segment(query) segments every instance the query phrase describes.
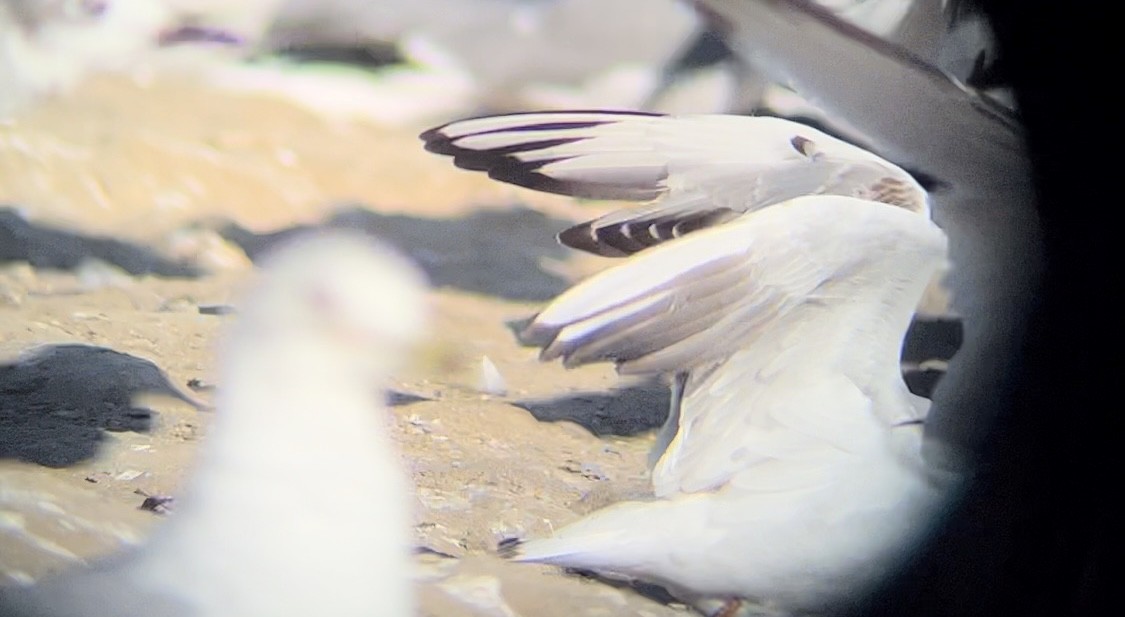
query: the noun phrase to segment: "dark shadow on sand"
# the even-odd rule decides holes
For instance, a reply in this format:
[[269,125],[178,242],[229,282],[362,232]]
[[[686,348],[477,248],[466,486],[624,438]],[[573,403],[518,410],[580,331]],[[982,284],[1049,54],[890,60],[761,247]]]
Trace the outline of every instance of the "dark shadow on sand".
[[138,394],[151,393],[171,396],[192,404],[196,404],[173,385],[163,371],[150,361],[102,347],[73,344],[45,347],[14,363],[0,366],[0,459],[15,459],[51,467],[66,467],[93,457],[105,431],[129,431],[146,432],[152,429],[154,412],[133,403]]
[[452,288],[519,301],[545,301],[564,291],[568,285],[567,280],[543,270],[539,262],[544,256],[563,260],[570,252],[555,241],[556,234],[573,223],[524,208],[514,208],[503,210],[481,210],[463,218],[451,219],[434,219],[397,215],[384,215],[360,208],[343,209],[323,223],[314,227],[296,227],[273,233],[259,235],[233,224],[228,225],[219,231],[226,239],[238,245],[255,261],[270,247],[294,234],[311,229],[351,229],[370,234],[395,246],[416,261],[426,272],[434,286]]
[[0,206],[0,263],[25,261],[35,268],[74,270],[87,260],[94,259],[108,263],[134,275],[152,274],[169,277],[194,278],[202,275],[199,270],[189,265],[177,263],[162,257],[150,249],[115,239],[83,235],[64,230],[40,225],[27,221],[14,208]]
[[[513,405],[528,410],[537,420],[547,422],[570,421],[582,426],[596,435],[632,436],[661,427],[667,415],[670,397],[670,389],[655,379],[640,385],[615,388],[606,392],[581,392],[545,399],[514,401]],[[931,368],[904,367],[903,373],[904,381],[912,393],[929,399],[935,387],[945,373],[944,368]]]
[[408,406],[420,402],[432,401],[434,399],[412,393],[395,390],[390,390],[386,392],[385,398],[386,406],[391,407]]
[[570,421],[582,426],[596,435],[631,436],[658,428],[662,425],[668,413],[670,394],[669,387],[656,380],[651,380],[637,385],[614,388],[607,392],[579,392],[550,399],[514,401],[514,405],[527,410],[538,420],[547,422]]

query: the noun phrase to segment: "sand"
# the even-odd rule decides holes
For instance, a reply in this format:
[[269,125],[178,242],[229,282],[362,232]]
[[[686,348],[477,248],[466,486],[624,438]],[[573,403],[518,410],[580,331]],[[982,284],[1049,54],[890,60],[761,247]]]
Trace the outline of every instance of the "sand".
[[[0,547],[0,583],[29,580],[139,541],[164,515],[138,509],[147,495],[176,495],[215,412],[206,410],[216,384],[212,348],[234,294],[253,272],[252,261],[265,247],[292,230],[320,226],[357,226],[396,244],[420,262],[434,281],[435,330],[412,364],[396,377],[392,408],[394,433],[417,488],[416,530],[422,615],[670,615],[688,612],[674,601],[544,567],[504,563],[493,554],[497,541],[508,536],[545,534],[595,508],[647,490],[645,455],[667,404],[663,385],[623,380],[608,365],[571,370],[537,361],[536,351],[519,346],[506,322],[527,317],[574,281],[612,262],[558,247],[555,232],[613,207],[523,191],[459,169],[420,148],[419,127],[380,127],[316,116],[278,98],[222,92],[182,78],[146,81],[107,77],[93,80],[69,97],[46,101],[0,127]],[[480,389],[485,355],[504,377],[506,393],[483,394]]]

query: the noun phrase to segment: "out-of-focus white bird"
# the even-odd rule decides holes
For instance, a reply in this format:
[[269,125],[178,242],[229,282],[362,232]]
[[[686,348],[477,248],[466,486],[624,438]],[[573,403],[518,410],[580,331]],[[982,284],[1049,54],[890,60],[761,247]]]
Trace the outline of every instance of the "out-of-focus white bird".
[[[252,34],[194,24],[197,12],[214,2],[199,0],[0,0],[0,101],[0,118],[10,115],[44,97],[65,94],[89,75],[101,72],[125,72],[149,66],[153,60],[181,65],[178,53],[171,53],[169,48],[184,49],[191,59],[187,66],[194,66],[203,58],[208,58],[215,47],[228,48],[245,43]],[[233,28],[246,27],[244,19],[225,19]],[[255,0],[253,6],[278,0]],[[247,13],[249,6],[238,9],[239,14]]]
[[[1014,104],[999,66],[996,41],[986,19],[962,0],[807,0],[810,6],[814,5],[825,15],[832,15],[853,41],[871,41],[875,37],[896,46],[904,53],[931,64],[961,82],[980,87],[1011,108]],[[759,54],[753,49],[732,53],[729,26],[704,2],[695,2],[706,25],[693,43],[666,70],[661,85],[652,97],[658,102],[665,98],[664,91],[685,80],[684,75],[724,68],[736,86],[728,108],[713,111],[759,112],[808,118],[831,127],[854,141],[862,141],[861,134],[838,115],[831,115],[791,90],[792,81],[771,67],[768,54]],[[707,109],[689,110],[700,113]]]
[[162,29],[168,24],[169,14],[161,3],[140,0],[89,1],[67,0],[2,0],[0,4],[0,91],[0,118],[28,104],[40,96],[63,92],[75,86],[89,71],[118,68],[155,44]]
[[223,384],[213,428],[203,444],[199,464],[174,515],[137,549],[96,563],[91,568],[65,572],[29,587],[0,589],[0,614],[13,617],[244,616],[375,615],[412,616],[414,604],[409,576],[410,524],[408,484],[398,456],[386,433],[380,391],[403,349],[420,335],[425,321],[425,288],[421,273],[400,255],[356,235],[332,234],[297,240],[272,255],[219,348]]
[[[308,47],[395,48],[406,62],[365,76],[353,71],[346,95],[332,93],[346,82],[340,74],[322,76],[324,66],[303,67],[295,77],[292,63],[250,64],[214,74],[219,85],[278,93],[314,108],[387,123],[438,122],[483,108],[504,110],[530,107],[590,106],[637,107],[659,82],[661,70],[693,33],[700,20],[692,9],[676,0],[388,0],[373,2],[357,0],[284,0],[272,16],[272,23],[258,47],[268,50]],[[218,15],[201,17],[201,23],[226,28],[227,18]],[[362,104],[347,105],[350,99],[360,99]]]
[[452,123],[422,134],[430,151],[453,155],[458,166],[487,172],[494,178],[537,189],[596,198],[659,199],[648,206],[616,212],[559,234],[565,244],[605,255],[632,255],[628,261],[586,280],[552,302],[522,331],[524,340],[543,347],[543,359],[562,357],[568,365],[613,360],[621,373],[675,374],[671,413],[654,453],[653,484],[657,501],[620,504],[595,513],[547,538],[506,547],[517,559],[589,569],[659,582],[690,601],[743,598],[790,613],[828,610],[874,583],[930,522],[929,511],[939,493],[920,462],[920,427],[929,403],[907,391],[898,362],[904,335],[924,289],[945,260],[946,235],[930,220],[926,194],[907,172],[874,155],[798,123],[771,118],[571,112],[491,117]]

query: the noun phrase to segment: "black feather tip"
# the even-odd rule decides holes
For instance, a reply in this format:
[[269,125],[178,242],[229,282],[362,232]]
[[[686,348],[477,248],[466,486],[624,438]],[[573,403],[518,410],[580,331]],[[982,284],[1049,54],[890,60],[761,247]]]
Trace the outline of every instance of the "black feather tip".
[[509,537],[501,540],[497,546],[497,555],[504,559],[512,559],[520,556],[521,552],[520,548],[524,542],[521,538],[513,537]]

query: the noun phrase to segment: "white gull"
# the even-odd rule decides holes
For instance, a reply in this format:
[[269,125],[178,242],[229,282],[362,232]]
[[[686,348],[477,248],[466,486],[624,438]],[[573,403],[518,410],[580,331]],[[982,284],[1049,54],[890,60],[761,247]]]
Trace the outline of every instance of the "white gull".
[[414,601],[410,578],[410,523],[408,483],[398,455],[386,432],[380,392],[404,347],[419,336],[424,324],[425,290],[421,273],[402,257],[357,235],[334,234],[297,240],[272,255],[220,346],[221,384],[214,423],[201,448],[199,463],[173,516],[136,550],[112,556],[89,567],[66,571],[29,587],[0,589],[0,614],[13,617],[153,617],[192,616],[299,617],[321,614],[356,617],[413,615]]
[[558,531],[554,537],[504,547],[517,558],[657,581],[689,601],[752,599],[754,604],[792,613],[827,610],[877,582],[908,543],[926,531],[939,491],[920,458],[921,425],[929,403],[907,391],[898,360],[904,335],[923,290],[945,261],[946,235],[930,220],[926,193],[908,173],[875,155],[803,125],[781,119],[728,116],[671,116],[600,112],[563,112],[498,116],[451,123],[423,134],[429,150],[454,156],[457,164],[526,187],[593,198],[658,199],[647,206],[615,212],[559,234],[565,244],[605,255],[632,255],[625,263],[589,278],[552,302],[524,329],[523,339],[543,347],[543,359],[562,357],[568,365],[613,360],[621,373],[674,374],[671,414],[654,451],[653,485],[657,501],[617,504]]

